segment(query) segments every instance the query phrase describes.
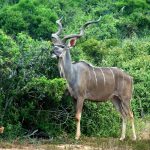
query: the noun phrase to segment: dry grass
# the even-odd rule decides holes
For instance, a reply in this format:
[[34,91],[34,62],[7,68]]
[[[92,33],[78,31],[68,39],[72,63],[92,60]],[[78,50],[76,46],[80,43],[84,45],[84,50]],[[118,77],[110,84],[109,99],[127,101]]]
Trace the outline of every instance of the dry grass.
[[150,150],[150,139],[148,140],[140,140],[134,141],[127,139],[124,141],[122,142],[118,140],[120,139],[110,138],[101,138],[83,137],[78,141],[68,138],[51,141],[47,140],[42,140],[30,139],[21,141],[17,141],[9,143],[3,141],[3,143],[1,140],[0,146],[0,150]]
[[[129,138],[127,137],[125,141],[119,141],[119,139],[117,138],[112,138],[88,137],[84,137],[82,136],[80,140],[77,141],[73,139],[75,138],[67,137],[67,135],[66,134],[56,139],[45,140],[29,139],[17,139],[7,142],[3,140],[0,141],[0,150],[150,150],[150,120],[146,118],[144,119],[140,119],[137,121],[136,122],[136,128],[138,139],[137,141],[133,141]],[[128,132],[128,136],[131,137],[130,132]]]

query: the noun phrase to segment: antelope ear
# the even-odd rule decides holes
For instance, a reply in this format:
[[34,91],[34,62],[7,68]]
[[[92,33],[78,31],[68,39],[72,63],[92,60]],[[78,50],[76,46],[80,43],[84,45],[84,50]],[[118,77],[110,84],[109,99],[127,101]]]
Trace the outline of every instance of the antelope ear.
[[76,43],[76,38],[72,38],[72,40],[71,38],[68,44],[69,47],[74,47]]

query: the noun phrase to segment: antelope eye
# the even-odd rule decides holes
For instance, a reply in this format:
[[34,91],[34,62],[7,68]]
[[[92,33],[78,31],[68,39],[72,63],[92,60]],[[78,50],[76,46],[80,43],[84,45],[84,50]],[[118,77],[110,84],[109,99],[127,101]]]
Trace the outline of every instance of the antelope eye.
[[65,48],[65,46],[64,45],[60,45],[61,48]]

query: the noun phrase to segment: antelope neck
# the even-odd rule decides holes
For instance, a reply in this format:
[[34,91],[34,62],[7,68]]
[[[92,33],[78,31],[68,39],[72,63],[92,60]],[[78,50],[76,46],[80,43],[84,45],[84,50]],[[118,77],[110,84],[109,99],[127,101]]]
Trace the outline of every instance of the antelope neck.
[[67,49],[65,49],[64,53],[63,51],[64,55],[63,53],[61,58],[59,58],[60,75],[61,74],[63,74],[63,77],[70,83],[72,80],[73,76],[73,72],[71,58],[70,51],[68,47]]

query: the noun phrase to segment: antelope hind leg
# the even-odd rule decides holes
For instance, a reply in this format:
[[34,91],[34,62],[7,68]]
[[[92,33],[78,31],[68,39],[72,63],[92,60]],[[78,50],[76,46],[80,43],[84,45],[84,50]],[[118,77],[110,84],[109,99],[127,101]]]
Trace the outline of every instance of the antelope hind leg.
[[120,97],[114,96],[114,99],[113,97],[112,102],[116,109],[121,115],[122,119],[122,131],[120,139],[120,141],[123,141],[125,139],[126,129],[126,115],[124,111],[122,106],[121,101],[119,98]]

